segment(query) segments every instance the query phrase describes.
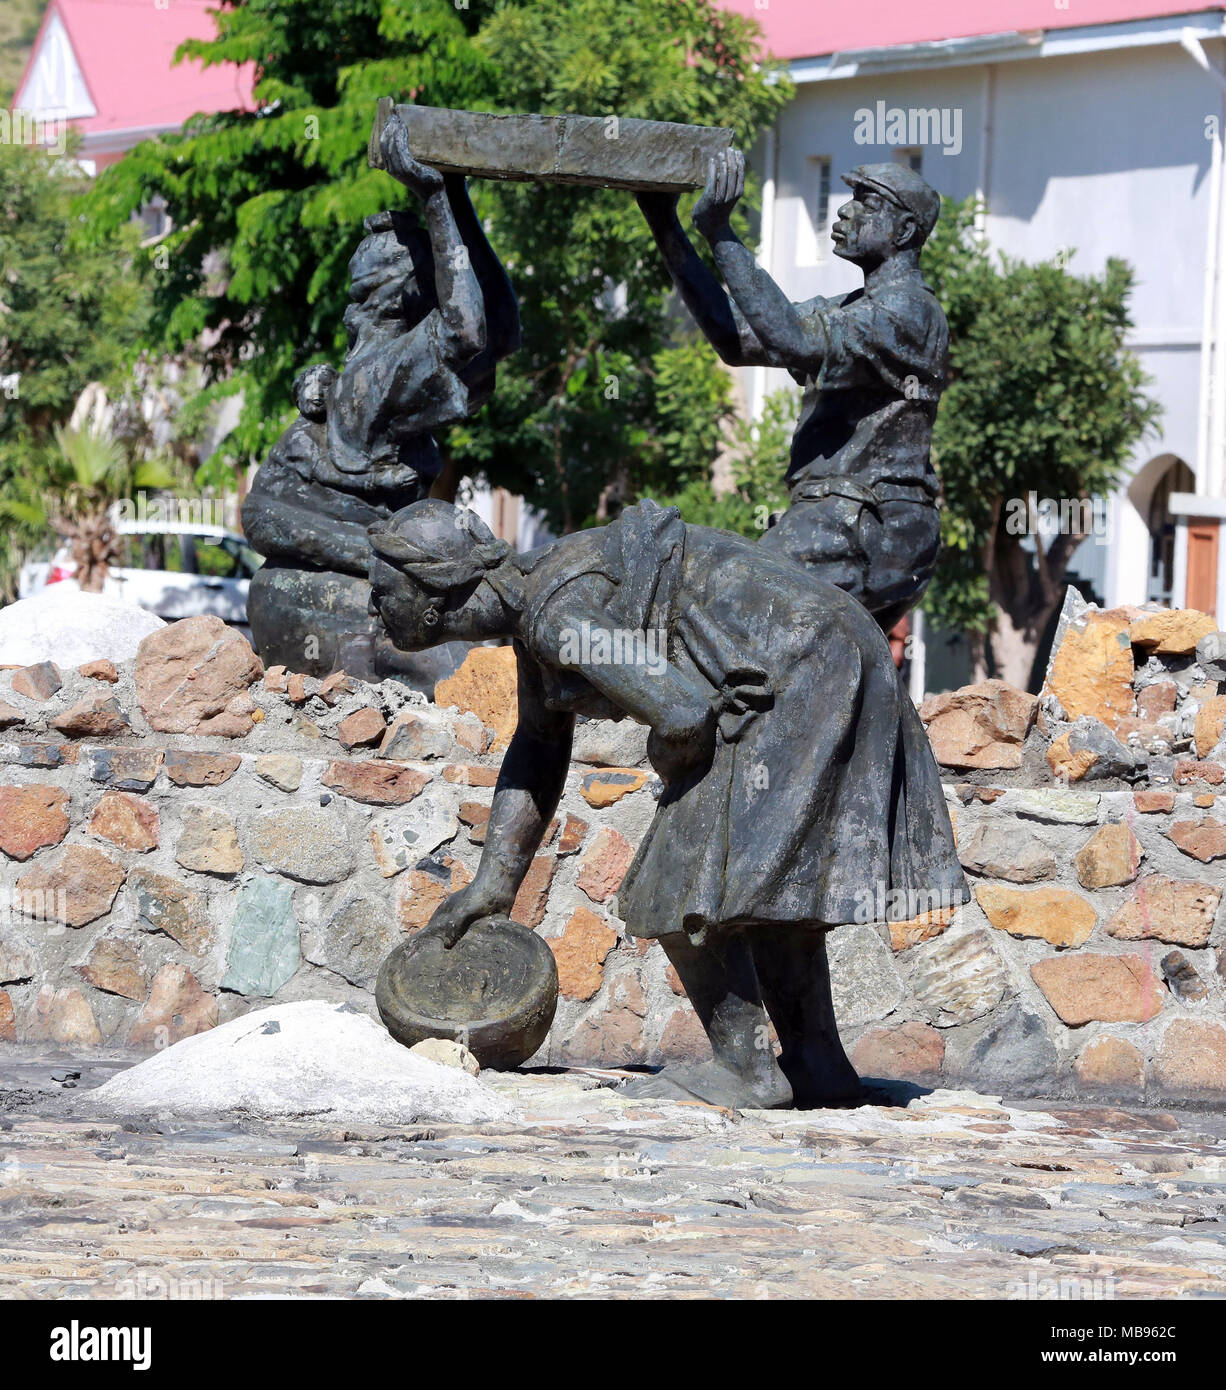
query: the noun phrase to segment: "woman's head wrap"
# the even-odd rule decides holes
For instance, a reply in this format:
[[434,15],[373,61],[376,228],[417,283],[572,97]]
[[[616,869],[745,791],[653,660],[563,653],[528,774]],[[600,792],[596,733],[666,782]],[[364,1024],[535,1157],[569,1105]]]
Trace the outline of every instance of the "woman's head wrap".
[[374,552],[427,591],[443,593],[466,587],[496,570],[512,551],[507,542],[498,540],[474,512],[434,499],[417,502],[393,515],[388,522],[374,524],[368,531]]

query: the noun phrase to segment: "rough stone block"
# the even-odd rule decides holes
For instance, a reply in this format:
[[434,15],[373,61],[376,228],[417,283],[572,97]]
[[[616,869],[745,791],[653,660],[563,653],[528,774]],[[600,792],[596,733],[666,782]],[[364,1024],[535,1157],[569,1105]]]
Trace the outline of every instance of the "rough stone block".
[[293,976],[300,964],[299,926],[293,911],[291,890],[259,875],[240,889],[232,928],[222,989],[249,996],[271,997]]
[[916,997],[930,1013],[938,1027],[948,1027],[969,1022],[986,1014],[1004,998],[1009,983],[1003,963],[988,933],[979,929],[955,938],[946,938],[920,946],[911,954],[912,966],[910,985]]
[[[503,115],[399,104],[395,109],[405,123],[414,157],[443,171],[506,180],[577,184],[632,190],[681,192],[704,185],[709,159],[732,144],[732,130],[626,118],[577,116]],[[380,168],[379,137],[392,106],[381,101],[370,141],[370,162]]]
[[1070,1027],[1078,1027],[1095,1020],[1105,1022],[1145,1022],[1161,1013],[1163,1005],[1159,984],[1146,962],[1139,956],[1084,952],[1040,960],[1031,967],[1031,976],[1062,1021]]
[[253,816],[250,827],[250,847],[257,861],[265,868],[303,882],[322,884],[337,882],[353,871],[355,858],[352,836],[346,817],[322,808],[298,808],[294,807]]
[[61,843],[70,825],[66,811],[70,794],[56,787],[36,783],[22,787],[0,786],[0,850],[11,859],[24,862],[40,849]]
[[1022,889],[994,883],[976,885],[976,898],[992,926],[1012,936],[1042,939],[1059,948],[1080,946],[1089,938],[1096,921],[1096,913],[1090,903],[1074,891],[1054,887]]

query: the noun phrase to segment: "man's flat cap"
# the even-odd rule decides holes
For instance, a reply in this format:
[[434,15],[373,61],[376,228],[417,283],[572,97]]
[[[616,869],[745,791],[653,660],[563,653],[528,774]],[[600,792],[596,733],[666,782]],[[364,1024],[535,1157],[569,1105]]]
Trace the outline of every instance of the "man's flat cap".
[[939,216],[940,197],[919,174],[904,164],[890,162],[861,165],[842,175],[842,179],[850,188],[867,187],[876,190],[896,205],[914,214],[925,237],[931,232]]

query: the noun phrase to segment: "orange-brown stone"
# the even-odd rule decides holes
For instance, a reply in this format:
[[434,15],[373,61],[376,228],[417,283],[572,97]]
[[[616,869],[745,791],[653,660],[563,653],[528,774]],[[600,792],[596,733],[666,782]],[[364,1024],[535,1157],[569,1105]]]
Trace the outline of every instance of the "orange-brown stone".
[[76,738],[87,737],[93,738],[113,736],[128,732],[130,722],[114,697],[95,695],[80,701],[64,712],[50,721],[51,728],[70,737]]
[[40,849],[58,844],[67,834],[69,822],[66,810],[70,800],[68,792],[46,784],[36,783],[22,787],[0,786],[0,850],[11,859],[25,861]]
[[593,902],[605,902],[616,893],[634,857],[634,848],[624,836],[609,826],[599,830],[580,861],[577,884]]
[[348,749],[375,744],[382,739],[387,730],[386,722],[381,712],[371,707],[364,707],[351,714],[341,721],[337,729],[337,736],[342,745]]
[[464,712],[471,712],[496,735],[492,747],[496,750],[506,747],[516,727],[518,716],[517,693],[517,664],[513,646],[494,648],[474,647],[454,675],[435,684],[434,701],[441,708],[453,706]]
[[1091,1042],[1082,1050],[1075,1063],[1075,1072],[1083,1086],[1115,1092],[1138,1092],[1143,1089],[1145,1077],[1145,1059],[1140,1050],[1132,1044],[1120,1038],[1105,1036]]
[[952,922],[956,912],[955,906],[936,909],[904,921],[888,921],[891,947],[896,953],[936,937],[943,933]]
[[581,905],[575,909],[561,936],[547,941],[556,958],[559,978],[559,991],[567,998],[585,1000],[592,998],[599,990],[603,980],[605,959],[617,943],[617,934],[605,920]]
[[1198,821],[1177,821],[1167,833],[1168,837],[1180,850],[1203,863],[1226,856],[1226,823],[1212,817],[1205,817]]
[[545,915],[550,887],[557,864],[554,854],[538,854],[532,861],[516,895],[510,916],[516,921],[529,928],[534,928],[542,922]]
[[1094,889],[1125,884],[1135,879],[1145,852],[1129,826],[1121,821],[1102,826],[1092,834],[1075,856],[1075,862],[1078,879],[1083,887]]
[[1045,758],[1054,776],[1072,782],[1080,781],[1099,760],[1099,755],[1090,748],[1071,749],[1070,743],[1071,731],[1065,731],[1046,749]]
[[120,848],[136,852],[147,852],[157,848],[159,841],[159,815],[152,802],[127,792],[109,791],[101,797],[88,822],[89,831],[94,837],[106,840]]
[[1208,946],[1222,890],[1211,884],[1152,874],[1139,881],[1129,899],[1121,905],[1106,924],[1106,930],[1113,937],[1123,940],[1153,939],[1197,949]]
[[153,1046],[159,1049],[217,1026],[217,997],[204,991],[192,971],[181,965],[167,964],[157,972],[144,1007],[129,1032],[128,1043],[132,1046]]
[[169,780],[175,785],[181,787],[193,787],[216,786],[225,783],[241,765],[241,758],[236,755],[173,750],[167,750],[164,761],[164,769]]
[[648,773],[637,769],[615,768],[604,768],[584,775],[580,783],[580,792],[586,802],[597,809],[613,805],[625,796],[642,788],[647,781]]
[[248,688],[263,675],[263,666],[241,634],[215,616],[197,616],[174,622],[146,637],[140,644],[133,675],[140,706],[151,727],[156,731],[243,737],[253,728],[252,712],[256,709]]
[[940,1077],[945,1053],[945,1042],[939,1030],[919,1021],[908,1021],[896,1027],[871,1028],[861,1035],[851,1052],[851,1062],[860,1075],[899,1080],[934,1080]]
[[1132,644],[1158,655],[1189,655],[1193,653],[1200,638],[1218,629],[1214,619],[1205,613],[1190,608],[1143,614],[1132,622],[1130,632]]
[[941,765],[959,768],[1014,769],[1020,766],[1022,746],[1034,720],[1037,698],[997,679],[934,696],[924,701],[919,710],[935,755]]
[[473,786],[492,787],[496,785],[498,777],[498,769],[482,767],[477,765],[448,765],[443,772],[443,779],[451,784]]
[[1219,1099],[1226,1095],[1226,1028],[1214,1021],[1177,1018],[1167,1027],[1155,1064],[1155,1076],[1164,1094],[1174,1098],[1197,1099]]
[[126,871],[101,851],[92,847],[69,845],[54,864],[41,862],[17,880],[14,905],[26,915],[53,919],[75,928],[83,926],[109,912],[126,876]]
[[400,890],[396,904],[398,924],[402,930],[411,932],[425,927],[436,909],[449,895],[458,891],[472,881],[472,875],[461,862],[448,856],[439,861],[437,869],[413,869],[407,876]]
[[119,677],[117,669],[111,661],[106,659],[98,659],[81,664],[78,668],[78,673],[84,678],[98,680],[113,684],[118,682]]
[[431,779],[428,773],[402,764],[387,762],[346,762],[334,761],[329,764],[323,776],[323,784],[354,800],[375,805],[406,804],[419,794]]
[[1071,721],[1085,715],[1097,718],[1114,731],[1119,717],[1134,713],[1133,685],[1134,665],[1128,621],[1090,612],[1084,619],[1070,624],[1052,661],[1045,690],[1056,696]]
[[1222,737],[1226,719],[1226,696],[1213,695],[1202,704],[1195,717],[1193,736],[1194,745],[1199,758],[1207,758]]
[[1088,939],[1097,920],[1092,905],[1074,891],[1053,887],[1022,889],[996,883],[981,883],[975,887],[976,898],[992,926],[1013,936],[1042,939],[1057,947],[1064,948],[1080,946]]
[[104,938],[95,944],[86,962],[76,967],[78,973],[90,984],[101,991],[132,999],[143,999],[147,988],[147,979],[136,951],[130,944],[113,938]]
[[575,815],[568,813],[566,819],[558,845],[557,852],[560,856],[566,856],[577,852],[581,847],[588,831],[589,827],[588,823]]
[[48,661],[17,669],[11,681],[11,688],[15,693],[33,701],[42,702],[51,698],[62,686],[61,673],[55,663]]
[[55,989],[45,985],[40,991],[35,1004],[35,1011],[29,1041],[51,1041],[64,1046],[99,1046],[102,1042],[102,1036],[90,1005],[79,990],[72,988]]
[[1031,976],[1062,1021],[1071,1027],[1081,1026],[1091,1021],[1144,1023],[1161,1012],[1163,1004],[1161,986],[1141,956],[1080,952],[1040,960],[1031,967]]

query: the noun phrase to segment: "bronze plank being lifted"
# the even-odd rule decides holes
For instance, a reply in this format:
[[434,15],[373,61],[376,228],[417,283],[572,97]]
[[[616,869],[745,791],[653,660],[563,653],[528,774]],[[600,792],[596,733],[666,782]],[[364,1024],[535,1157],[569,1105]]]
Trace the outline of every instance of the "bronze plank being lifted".
[[[709,158],[733,143],[731,129],[613,117],[555,116],[482,113],[409,104],[394,106],[406,127],[413,157],[442,171],[504,180],[575,184],[643,191],[681,192],[705,185]],[[379,101],[370,142],[370,164],[382,168],[378,139],[393,108],[390,98]]]

